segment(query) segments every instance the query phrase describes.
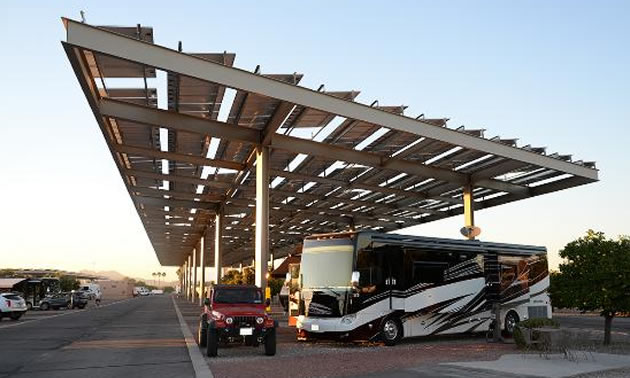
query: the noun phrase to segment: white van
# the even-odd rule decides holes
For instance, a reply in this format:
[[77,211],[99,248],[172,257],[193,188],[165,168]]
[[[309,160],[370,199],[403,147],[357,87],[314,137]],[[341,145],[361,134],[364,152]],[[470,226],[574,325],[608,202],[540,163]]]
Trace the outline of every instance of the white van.
[[98,297],[100,297],[101,292],[101,288],[99,284],[93,283],[87,283],[89,284],[82,285],[78,290],[87,294],[89,299],[93,300]]
[[134,298],[136,296],[146,296],[150,294],[149,290],[145,287],[134,287],[133,294]]

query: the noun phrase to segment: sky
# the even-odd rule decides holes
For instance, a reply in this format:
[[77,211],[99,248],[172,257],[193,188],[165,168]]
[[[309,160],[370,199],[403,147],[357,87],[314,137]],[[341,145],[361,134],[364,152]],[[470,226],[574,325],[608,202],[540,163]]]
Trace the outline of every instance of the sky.
[[[151,2],[5,1],[0,2],[0,196],[3,210],[0,219],[0,268],[34,267],[67,269],[115,270],[128,276],[149,278],[156,271],[168,272],[167,280],[176,280],[175,269],[160,266],[61,46],[66,34],[59,17],[79,18],[82,9],[88,23],[98,25],[152,25],[156,43],[175,49],[181,40],[185,52],[236,52],[235,66],[252,71],[259,63],[263,73],[304,73],[301,85],[312,88],[325,84],[327,90],[361,90],[357,101],[369,104],[378,99],[380,105],[408,105],[407,116],[450,117],[449,127],[486,128],[486,136],[519,137],[519,145],[546,146],[548,152],[572,153],[576,160],[597,161],[601,182],[476,212],[476,220],[484,240],[542,245],[548,247],[552,269],[559,263],[558,250],[591,228],[613,236],[630,233],[628,146],[630,141],[630,1],[402,1],[395,3],[382,1],[224,2]],[[410,234],[460,238],[461,216],[403,230]]]

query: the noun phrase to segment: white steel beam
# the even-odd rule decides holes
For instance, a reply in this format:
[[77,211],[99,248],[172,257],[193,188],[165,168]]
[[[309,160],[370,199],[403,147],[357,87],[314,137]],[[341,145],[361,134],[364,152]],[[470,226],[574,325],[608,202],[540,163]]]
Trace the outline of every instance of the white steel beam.
[[205,292],[206,268],[207,262],[206,255],[205,240],[206,234],[204,233],[200,238],[198,246],[199,251],[200,259],[199,257],[200,263],[200,273],[199,296],[199,306],[203,306],[203,301],[205,297]]
[[187,299],[191,300],[192,290],[192,283],[191,285],[192,277],[192,258],[191,254],[189,254],[187,260],[187,272],[188,278],[187,282],[186,295]]
[[118,144],[114,144],[113,147],[117,152],[124,153],[129,155],[140,156],[159,159],[164,159],[201,166],[206,166],[239,170],[243,169],[244,165],[238,162],[205,158],[205,157],[189,155],[171,152],[167,152],[149,148],[131,146]]
[[166,175],[158,173],[144,171],[131,169],[124,169],[124,174],[128,176],[142,177],[152,179],[166,181],[173,181],[191,184],[196,185],[202,185],[206,186],[227,189],[230,184],[225,182],[206,180],[194,177],[183,176],[171,174]]
[[183,282],[181,288],[181,294],[187,297],[187,293],[188,275],[188,270],[187,259],[183,262],[182,269],[182,280]]
[[[326,177],[303,174],[304,173],[276,170],[271,169],[271,173],[273,176],[277,176],[295,180],[302,180],[308,182],[312,181],[341,187],[346,189],[351,188],[367,190],[373,192],[393,194],[406,197],[421,199],[428,199],[433,197],[427,195],[426,193],[414,191],[408,191],[396,188],[384,187],[359,183],[343,181]],[[462,201],[454,198],[434,196],[435,198],[444,201],[455,204],[461,204]]]
[[214,283],[218,285],[221,281],[221,275],[223,256],[223,247],[222,238],[224,225],[223,224],[224,216],[222,208],[216,215],[215,218],[214,229],[215,227],[214,250]]
[[192,133],[212,136],[223,139],[237,140],[252,143],[259,143],[261,138],[259,131],[245,127],[238,127],[221,122],[188,115],[172,111],[157,109],[115,100],[104,98],[99,101],[98,106],[100,113],[104,116],[115,118],[161,127],[169,127]]
[[267,264],[269,252],[269,242],[268,238],[269,234],[269,148],[265,146],[256,146],[256,211],[255,240],[255,285],[265,290],[267,283],[266,275],[267,273]]
[[194,302],[197,298],[197,271],[198,257],[197,259],[198,252],[196,247],[192,251],[193,269],[193,273],[192,288],[192,292],[191,301]]
[[596,170],[497,142],[477,137],[446,128],[436,127],[422,121],[391,113],[365,105],[341,99],[327,94],[302,87],[296,86],[239,69],[216,63],[122,35],[65,18],[63,20],[67,30],[67,42],[73,45],[173,72],[274,98],[330,113],[426,137],[470,149],[525,162],[594,180],[598,179]]
[[[275,148],[312,155],[385,169],[389,169],[420,177],[433,178],[443,181],[464,185],[469,181],[467,175],[446,169],[394,158],[388,158],[378,154],[333,145],[329,145],[319,142],[276,134],[272,138],[271,146]],[[522,194],[527,194],[528,188],[502,181],[489,179],[482,179],[474,184],[485,188]]]
[[[256,144],[259,140],[263,139],[269,143],[271,147],[300,153],[398,171],[421,177],[433,178],[462,185],[469,181],[467,175],[442,168],[417,163],[373,153],[277,134],[261,136],[261,133],[253,129],[227,124],[222,122],[203,119],[173,112],[156,109],[110,100],[103,99],[100,103],[101,111],[106,111],[107,115],[116,118],[130,119],[140,123],[186,131],[193,130],[186,124],[195,123],[194,131],[203,135],[217,136],[223,138],[230,139],[235,135],[239,135],[236,139]],[[486,178],[481,178],[474,184],[496,190],[522,194],[527,194],[526,187]],[[168,176],[155,173],[139,172],[146,177],[167,180],[171,179],[197,184],[230,187],[228,183],[220,183],[193,178],[183,178],[172,175]]]
[[151,197],[137,196],[132,197],[136,202],[141,203],[145,205],[152,206],[159,206],[157,207],[166,206],[180,208],[192,209],[194,208],[203,209],[211,211],[216,211],[218,207],[217,203],[212,203],[197,201],[191,201],[168,199]]

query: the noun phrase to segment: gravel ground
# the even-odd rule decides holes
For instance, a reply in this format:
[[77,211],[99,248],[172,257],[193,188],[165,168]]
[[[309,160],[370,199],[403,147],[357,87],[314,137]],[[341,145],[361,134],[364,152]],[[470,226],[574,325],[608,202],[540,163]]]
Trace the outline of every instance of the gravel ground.
[[[415,339],[405,341],[394,347],[388,347],[378,344],[359,344],[328,342],[297,342],[294,328],[284,327],[278,328],[277,354],[273,357],[264,356],[262,346],[257,348],[238,346],[223,346],[219,348],[219,357],[206,359],[215,377],[300,377],[361,375],[428,364],[434,365],[442,362],[498,359],[501,354],[517,352],[514,344],[487,344],[484,337],[469,337],[465,336]],[[178,300],[178,305],[193,334],[197,331],[200,308],[183,300]]]
[[[456,362],[480,360],[494,360],[507,353],[521,353],[514,344],[488,344],[483,336],[452,336],[406,340],[394,347],[372,344],[355,344],[331,342],[297,342],[294,328],[283,326],[278,329],[278,338],[277,355],[273,357],[264,356],[263,347],[225,346],[219,348],[219,357],[206,359],[215,377],[326,377],[357,376],[425,366],[429,368],[444,362]],[[178,300],[178,305],[192,332],[196,335],[200,308],[183,300]],[[598,352],[607,353],[630,354],[630,344],[617,343],[608,347],[600,345],[580,345],[581,353]],[[630,369],[619,369],[610,371],[579,375],[574,378],[607,378],[630,377]],[[525,353],[539,353],[533,351]]]
[[394,347],[377,346],[357,347],[343,347],[313,345],[306,348],[294,349],[294,353],[286,354],[279,349],[277,356],[240,359],[221,357],[210,361],[210,367],[215,377],[259,377],[263,376],[288,377],[341,376],[360,375],[428,364],[432,365],[443,362],[496,359],[503,353],[514,353],[514,346],[502,344],[487,344],[483,341],[474,341],[464,340],[457,342],[450,340],[446,342],[433,341],[428,343],[420,342],[402,344]]

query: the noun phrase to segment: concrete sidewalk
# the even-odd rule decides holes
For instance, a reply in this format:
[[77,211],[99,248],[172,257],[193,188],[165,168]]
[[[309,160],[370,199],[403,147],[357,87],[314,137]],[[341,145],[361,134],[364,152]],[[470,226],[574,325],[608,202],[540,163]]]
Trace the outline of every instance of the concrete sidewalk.
[[630,367],[630,356],[624,355],[591,352],[569,351],[568,358],[563,354],[505,354],[495,361],[484,361],[468,362],[446,363],[445,365],[497,372],[503,376],[507,374],[515,374],[521,376],[527,376],[557,378],[568,377],[576,375]]

